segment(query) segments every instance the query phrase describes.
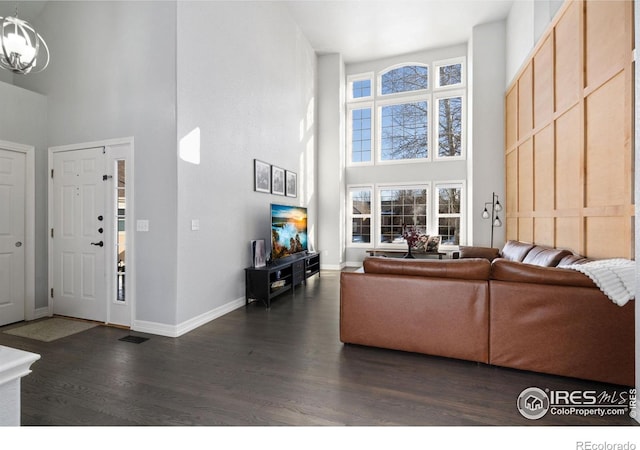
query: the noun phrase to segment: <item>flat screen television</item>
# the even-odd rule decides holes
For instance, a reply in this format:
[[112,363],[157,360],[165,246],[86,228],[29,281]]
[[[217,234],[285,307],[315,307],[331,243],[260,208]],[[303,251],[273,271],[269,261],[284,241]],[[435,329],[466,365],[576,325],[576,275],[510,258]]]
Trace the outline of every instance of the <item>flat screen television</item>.
[[308,251],[307,238],[307,208],[296,206],[275,204],[271,204],[271,240],[272,260],[276,260],[293,255],[297,253]]

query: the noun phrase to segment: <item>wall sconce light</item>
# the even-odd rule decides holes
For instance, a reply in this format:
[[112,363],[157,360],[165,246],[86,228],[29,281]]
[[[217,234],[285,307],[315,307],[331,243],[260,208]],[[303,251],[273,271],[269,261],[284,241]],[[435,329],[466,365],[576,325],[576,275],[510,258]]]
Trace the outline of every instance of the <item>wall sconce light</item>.
[[[494,228],[502,226],[502,223],[497,213],[503,210],[502,206],[499,201],[498,195],[494,192],[492,195],[492,202],[485,202],[485,207],[482,213],[482,219],[491,219],[491,237],[490,244],[493,248],[494,232]],[[491,213],[489,213],[488,209],[488,205],[490,205]]]

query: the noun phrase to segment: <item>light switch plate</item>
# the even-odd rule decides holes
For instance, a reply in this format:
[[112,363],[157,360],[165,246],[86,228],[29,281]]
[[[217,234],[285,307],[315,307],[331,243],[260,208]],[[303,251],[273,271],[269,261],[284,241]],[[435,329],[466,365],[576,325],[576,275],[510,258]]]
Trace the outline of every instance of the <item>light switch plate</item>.
[[147,220],[137,220],[136,226],[136,230],[139,232],[148,232],[149,230],[149,221]]

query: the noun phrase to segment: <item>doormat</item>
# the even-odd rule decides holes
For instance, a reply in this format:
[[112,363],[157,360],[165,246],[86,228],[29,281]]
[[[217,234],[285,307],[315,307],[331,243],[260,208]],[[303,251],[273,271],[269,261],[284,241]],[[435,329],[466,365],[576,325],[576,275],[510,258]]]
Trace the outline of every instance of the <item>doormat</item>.
[[36,340],[44,342],[50,342],[75,334],[79,333],[98,326],[96,323],[54,317],[21,326],[4,331],[4,333]]
[[129,335],[119,339],[120,341],[133,343],[138,344],[139,344],[148,340],[150,338],[145,338],[143,337]]

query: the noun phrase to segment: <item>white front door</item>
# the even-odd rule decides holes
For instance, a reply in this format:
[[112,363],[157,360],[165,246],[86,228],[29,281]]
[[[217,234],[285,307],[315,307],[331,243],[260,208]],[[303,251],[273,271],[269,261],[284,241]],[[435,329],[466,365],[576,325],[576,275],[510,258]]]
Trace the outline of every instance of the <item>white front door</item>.
[[53,314],[75,317],[103,322],[107,321],[106,281],[105,266],[105,229],[107,225],[105,218],[105,189],[103,179],[105,172],[105,164],[104,147],[52,153],[53,183],[51,205],[53,224],[51,232],[52,246],[51,263]]
[[19,152],[0,149],[0,326],[15,322],[24,320],[25,316],[25,199],[26,177],[26,154]]

